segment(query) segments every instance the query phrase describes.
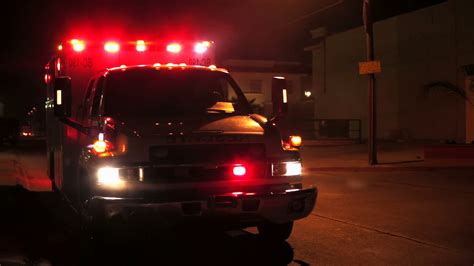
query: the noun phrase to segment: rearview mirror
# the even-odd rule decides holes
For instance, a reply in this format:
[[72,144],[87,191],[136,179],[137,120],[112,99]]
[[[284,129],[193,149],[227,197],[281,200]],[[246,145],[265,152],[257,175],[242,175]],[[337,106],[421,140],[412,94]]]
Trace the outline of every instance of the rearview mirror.
[[54,82],[54,112],[55,116],[60,117],[71,117],[71,78],[66,76],[61,77],[57,77]]
[[272,100],[273,112],[272,116],[276,118],[277,117],[287,114],[288,110],[287,86],[286,78],[282,77],[273,77],[272,80]]

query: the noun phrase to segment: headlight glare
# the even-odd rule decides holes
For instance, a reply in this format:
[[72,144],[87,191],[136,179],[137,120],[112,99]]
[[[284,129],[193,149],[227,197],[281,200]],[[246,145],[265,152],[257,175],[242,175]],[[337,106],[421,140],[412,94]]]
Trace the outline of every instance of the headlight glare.
[[102,167],[104,168],[99,168],[98,173],[97,171],[98,184],[101,185],[113,188],[119,188],[123,186],[124,185],[124,181],[120,179],[119,173],[119,169],[118,168],[108,167]]

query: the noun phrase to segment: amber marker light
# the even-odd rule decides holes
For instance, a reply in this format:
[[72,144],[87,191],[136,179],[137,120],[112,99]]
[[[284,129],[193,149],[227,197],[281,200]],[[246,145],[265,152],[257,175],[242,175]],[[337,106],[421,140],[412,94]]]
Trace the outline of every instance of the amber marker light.
[[290,136],[290,145],[294,147],[300,147],[302,144],[302,140],[301,136]]

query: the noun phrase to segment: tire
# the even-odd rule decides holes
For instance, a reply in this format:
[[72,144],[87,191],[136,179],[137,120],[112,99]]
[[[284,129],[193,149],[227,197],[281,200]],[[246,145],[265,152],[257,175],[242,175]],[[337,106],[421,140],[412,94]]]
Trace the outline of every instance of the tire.
[[257,228],[260,236],[261,236],[266,239],[275,240],[280,240],[284,241],[288,239],[290,237],[292,230],[293,226],[293,222],[290,222],[281,224],[277,224],[269,222],[265,222],[265,223],[258,225]]
[[100,251],[104,246],[104,242],[103,235],[98,230],[97,223],[92,221],[87,217],[81,215],[80,221],[79,244],[80,265],[90,265],[96,263],[96,258]]
[[57,187],[55,183],[55,179],[54,175],[55,175],[54,169],[55,171],[54,164],[54,156],[52,151],[48,157],[48,176],[51,182],[51,187],[53,192],[58,192],[59,194],[59,190]]

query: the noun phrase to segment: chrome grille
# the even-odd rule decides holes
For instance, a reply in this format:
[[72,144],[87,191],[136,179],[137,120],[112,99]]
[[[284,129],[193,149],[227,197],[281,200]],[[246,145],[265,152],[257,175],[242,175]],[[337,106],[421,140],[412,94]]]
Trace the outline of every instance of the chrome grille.
[[151,147],[149,151],[150,161],[154,164],[207,164],[212,163],[216,164],[231,163],[239,161],[263,161],[265,158],[265,148],[263,144],[215,144],[207,145],[181,145],[155,146]]

